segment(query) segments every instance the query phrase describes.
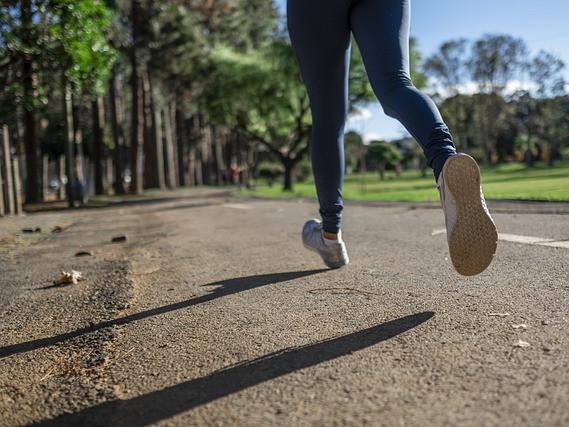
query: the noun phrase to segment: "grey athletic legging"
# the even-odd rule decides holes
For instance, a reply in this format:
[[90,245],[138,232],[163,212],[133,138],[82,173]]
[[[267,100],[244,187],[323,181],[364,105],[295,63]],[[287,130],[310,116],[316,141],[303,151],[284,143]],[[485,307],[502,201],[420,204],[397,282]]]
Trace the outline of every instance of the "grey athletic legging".
[[386,114],[399,120],[419,143],[423,149],[429,166],[433,168],[437,179],[447,158],[456,153],[452,138],[435,105],[428,97],[413,86],[409,76],[409,28],[410,0],[287,0],[288,27],[292,43],[309,96],[313,120],[311,157],[324,231],[336,234],[341,226],[344,161],[343,135],[348,108],[348,82],[351,32],[358,44],[373,89]]

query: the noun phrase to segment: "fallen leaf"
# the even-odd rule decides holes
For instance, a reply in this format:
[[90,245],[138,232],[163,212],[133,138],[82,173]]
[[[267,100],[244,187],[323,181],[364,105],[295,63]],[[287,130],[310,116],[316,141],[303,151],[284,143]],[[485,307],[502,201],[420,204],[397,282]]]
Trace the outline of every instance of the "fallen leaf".
[[521,348],[525,348],[530,347],[530,344],[527,342],[520,340],[519,340],[514,343],[514,347]]
[[61,276],[52,283],[55,285],[67,284],[71,284],[75,285],[78,284],[78,281],[82,281],[84,279],[82,273],[78,271],[72,270],[70,272],[66,272],[62,270],[61,269],[60,275]]
[[527,329],[527,325],[525,324],[515,324],[511,326],[513,327],[511,328],[516,329]]

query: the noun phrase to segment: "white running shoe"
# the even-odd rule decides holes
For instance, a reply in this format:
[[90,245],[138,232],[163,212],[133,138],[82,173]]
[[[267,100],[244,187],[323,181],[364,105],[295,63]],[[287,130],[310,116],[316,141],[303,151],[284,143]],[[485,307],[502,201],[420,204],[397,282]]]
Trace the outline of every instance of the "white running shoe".
[[444,212],[450,256],[454,267],[459,274],[466,276],[472,276],[480,273],[488,267],[492,260],[497,248],[498,234],[493,220],[487,208],[480,183],[480,171],[475,159],[465,154],[461,153],[448,159],[445,163],[441,174],[438,180],[438,184],[442,205]]
[[302,231],[302,240],[305,247],[319,254],[327,266],[331,268],[339,268],[349,263],[346,247],[344,243],[341,239],[341,231],[339,234],[339,241],[327,240],[325,241],[322,234],[322,221],[315,219],[313,219],[306,222]]

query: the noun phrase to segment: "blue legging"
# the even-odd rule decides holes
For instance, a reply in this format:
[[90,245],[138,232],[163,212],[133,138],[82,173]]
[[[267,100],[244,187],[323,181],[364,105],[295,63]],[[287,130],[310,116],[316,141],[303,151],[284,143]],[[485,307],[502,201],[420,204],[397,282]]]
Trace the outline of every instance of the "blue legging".
[[341,226],[342,214],[342,188],[344,172],[344,154],[343,137],[348,108],[348,76],[352,32],[361,51],[365,67],[373,89],[386,114],[400,121],[422,147],[429,166],[433,169],[437,179],[446,159],[456,153],[452,138],[433,101],[413,86],[409,76],[409,32],[410,0],[287,0],[288,27],[292,43],[309,96],[313,120],[311,157],[324,231],[337,234]]

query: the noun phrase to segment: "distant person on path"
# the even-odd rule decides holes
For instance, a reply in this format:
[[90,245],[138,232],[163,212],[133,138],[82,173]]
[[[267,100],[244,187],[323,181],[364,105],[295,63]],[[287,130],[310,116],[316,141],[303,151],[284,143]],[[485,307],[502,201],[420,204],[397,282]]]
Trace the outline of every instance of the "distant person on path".
[[450,255],[455,269],[462,275],[475,275],[485,270],[492,260],[497,244],[497,230],[487,209],[480,185],[480,172],[477,164],[469,155],[457,153],[448,129],[433,101],[413,86],[409,74],[409,42],[410,0],[287,0],[288,27],[292,43],[309,96],[313,121],[311,157],[322,221],[313,218],[305,224],[302,233],[303,242],[306,247],[318,253],[329,267],[336,268],[348,264],[349,260],[341,232],[342,212],[342,188],[344,173],[344,128],[348,110],[348,83],[351,33],[359,46],[372,87],[386,114],[400,121],[422,147],[429,167],[433,167],[445,216]]

